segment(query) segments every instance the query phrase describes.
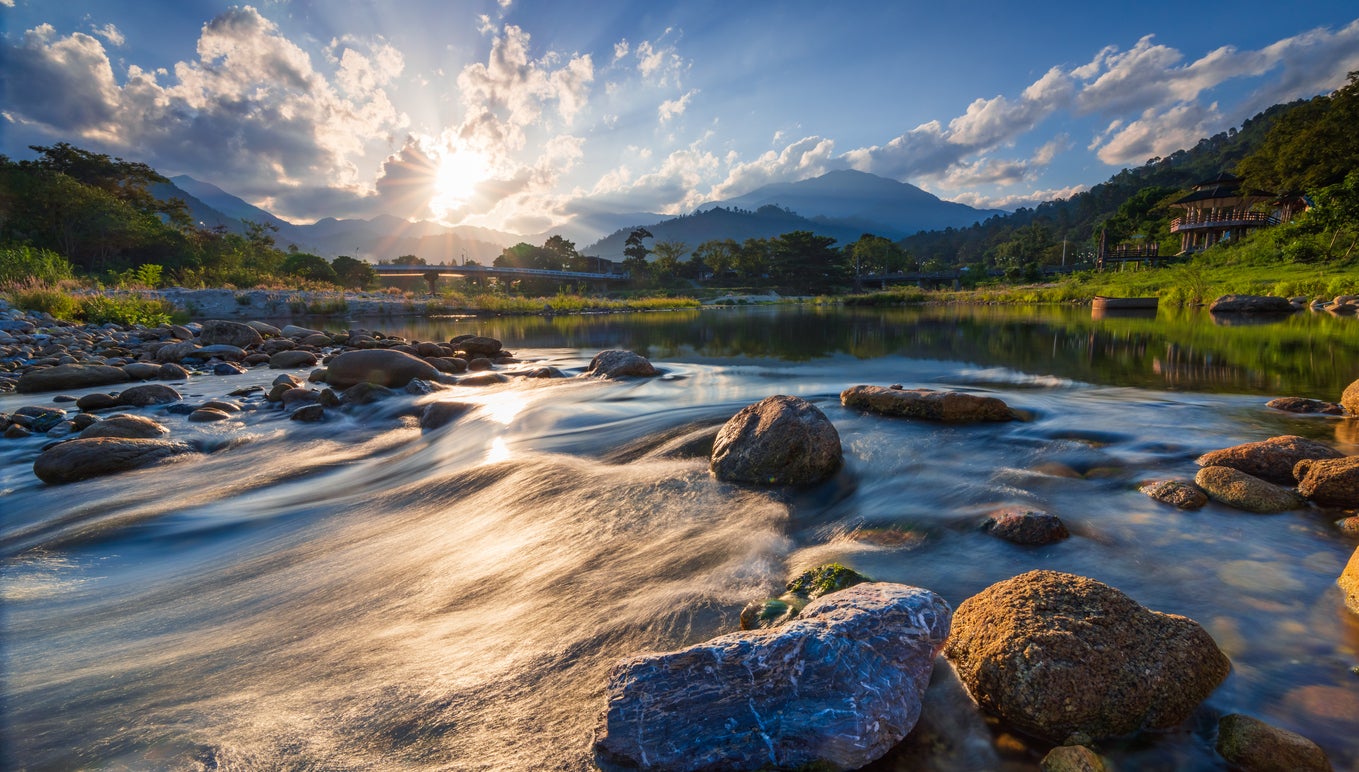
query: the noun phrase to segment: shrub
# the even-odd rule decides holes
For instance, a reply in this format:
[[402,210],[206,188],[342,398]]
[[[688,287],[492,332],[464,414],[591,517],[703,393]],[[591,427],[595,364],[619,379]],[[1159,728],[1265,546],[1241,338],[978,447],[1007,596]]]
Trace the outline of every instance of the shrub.
[[73,278],[72,266],[65,258],[55,252],[45,249],[37,249],[24,245],[0,245],[0,285],[31,281],[49,284]]
[[15,307],[29,311],[47,313],[58,319],[72,320],[76,318],[78,305],[76,299],[65,289],[59,286],[31,280],[9,284],[4,289],[4,293]]
[[80,298],[77,317],[92,324],[101,324],[112,323],[127,326],[137,324],[152,326],[170,323],[174,312],[173,305],[163,299],[132,295],[111,296],[103,295],[91,295]]

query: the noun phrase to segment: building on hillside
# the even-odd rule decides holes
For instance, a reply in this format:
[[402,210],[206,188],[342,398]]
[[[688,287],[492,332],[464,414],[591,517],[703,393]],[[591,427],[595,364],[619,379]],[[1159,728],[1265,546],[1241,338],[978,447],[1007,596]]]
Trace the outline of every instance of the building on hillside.
[[1181,255],[1199,252],[1219,242],[1239,239],[1260,228],[1278,224],[1291,216],[1295,211],[1272,193],[1242,188],[1242,180],[1232,175],[1224,173],[1209,180],[1195,184],[1194,191],[1169,205],[1184,209],[1184,215],[1171,220],[1170,231],[1181,236]]

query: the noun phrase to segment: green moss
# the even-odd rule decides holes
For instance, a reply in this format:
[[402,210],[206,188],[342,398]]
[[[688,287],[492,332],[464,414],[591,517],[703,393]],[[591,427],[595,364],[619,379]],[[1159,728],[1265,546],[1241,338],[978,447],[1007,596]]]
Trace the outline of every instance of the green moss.
[[812,599],[861,583],[873,581],[870,578],[838,563],[819,566],[806,572],[787,583],[786,588],[790,593]]

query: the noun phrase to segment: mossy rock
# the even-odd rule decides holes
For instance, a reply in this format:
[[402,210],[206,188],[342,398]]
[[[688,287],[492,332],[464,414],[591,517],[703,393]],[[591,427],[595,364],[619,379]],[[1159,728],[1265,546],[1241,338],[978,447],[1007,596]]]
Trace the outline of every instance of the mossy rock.
[[786,588],[789,593],[803,597],[809,600],[858,584],[870,582],[874,580],[838,563],[831,563],[813,568],[787,583]]

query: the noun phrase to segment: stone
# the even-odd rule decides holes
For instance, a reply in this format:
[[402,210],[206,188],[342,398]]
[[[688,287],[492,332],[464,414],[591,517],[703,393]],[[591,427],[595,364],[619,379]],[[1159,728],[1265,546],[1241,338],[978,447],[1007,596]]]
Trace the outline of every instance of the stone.
[[1016,544],[1032,546],[1049,544],[1070,537],[1069,531],[1058,517],[1049,513],[1021,508],[1009,508],[992,513],[981,527],[983,531]]
[[786,583],[784,596],[749,603],[741,612],[740,621],[742,630],[774,627],[795,618],[813,599],[859,584],[873,582],[870,578],[838,563],[830,563],[808,570]]
[[156,361],[162,363],[179,363],[199,349],[198,344],[191,340],[177,343],[168,344],[157,349],[155,355]]
[[86,395],[79,398],[76,403],[76,407],[83,411],[94,411],[118,407],[121,405],[117,393],[112,394],[99,392],[94,392]]
[[846,407],[865,410],[884,415],[952,422],[992,422],[1016,420],[1018,416],[1001,399],[972,394],[924,389],[896,389],[867,385],[849,387],[841,393],[841,403]]
[[121,367],[131,380],[149,380],[158,377],[160,370],[160,365],[147,362],[131,362]]
[[314,367],[319,361],[314,353],[303,350],[286,350],[274,354],[268,358],[268,366],[272,369],[288,369],[304,367]]
[[491,359],[483,357],[477,357],[467,361],[467,370],[473,372],[488,371],[494,369],[494,363]]
[[284,337],[293,338],[304,338],[311,335],[325,335],[323,331],[298,326],[289,324],[283,327],[281,333]]
[[908,734],[917,721],[936,655],[948,634],[950,609],[943,599],[928,590],[896,584],[860,584],[809,603],[800,618],[778,628],[731,633],[675,652],[641,655],[622,660],[611,671],[606,691],[606,710],[597,730],[594,746],[598,762],[657,770],[696,770],[786,768],[846,770],[859,768],[883,755]]
[[1359,547],[1352,554],[1337,583],[1344,593],[1346,606],[1355,614],[1359,614]]
[[1191,482],[1176,480],[1164,480],[1144,483],[1139,487],[1140,491],[1158,501],[1175,506],[1183,510],[1194,510],[1199,509],[1206,505],[1209,499],[1207,494]]
[[65,410],[43,406],[23,406],[14,411],[9,418],[13,421],[34,432],[45,433],[51,430],[64,421],[66,416]]
[[742,409],[719,430],[710,460],[710,469],[717,478],[725,481],[763,485],[781,485],[802,486],[818,483],[834,475],[844,464],[839,434],[828,418],[812,403],[795,396],[775,395]]
[[32,432],[26,428],[18,424],[12,424],[5,428],[3,435],[4,439],[19,439],[31,436]]
[[155,439],[163,437],[170,433],[169,429],[152,419],[137,415],[119,414],[108,417],[82,430],[80,434],[80,438],[96,438],[101,437],[139,439]]
[[318,404],[311,404],[294,410],[290,415],[290,420],[302,422],[321,422],[327,420],[328,417],[325,411],[325,406]]
[[1209,310],[1213,314],[1291,313],[1297,310],[1286,298],[1274,296],[1240,295],[1226,295],[1218,298],[1210,305]]
[[648,359],[632,351],[612,349],[599,352],[591,361],[585,372],[586,375],[608,379],[626,377],[653,377],[660,373]]
[[1067,745],[1054,748],[1045,755],[1040,764],[1042,772],[1106,772],[1107,768],[1102,758],[1090,748],[1080,745]]
[[280,400],[284,409],[289,410],[300,405],[314,404],[320,401],[321,395],[319,391],[303,388],[293,388],[287,390],[280,395]]
[[1303,736],[1242,714],[1230,714],[1219,719],[1216,749],[1223,758],[1244,772],[1331,772],[1332,766],[1321,748]]
[[263,338],[275,338],[282,335],[282,331],[278,328],[265,322],[252,320],[243,323],[260,333]]
[[522,373],[522,377],[534,379],[548,379],[563,378],[567,377],[565,373],[558,368],[550,366],[544,366],[531,369]]
[[219,421],[230,420],[233,416],[229,413],[218,408],[206,407],[199,407],[189,414],[186,419],[190,422],[199,423],[217,422]]
[[1204,467],[1213,466],[1229,467],[1270,482],[1282,485],[1292,485],[1295,481],[1293,470],[1298,462],[1305,459],[1322,459],[1339,458],[1344,455],[1327,444],[1293,435],[1285,435],[1258,442],[1248,443],[1206,453],[1195,460],[1197,464]]
[[456,349],[473,356],[492,357],[502,350],[502,341],[493,338],[482,336],[473,336],[449,343]]
[[1230,467],[1220,466],[1206,466],[1197,473],[1194,482],[1214,500],[1232,507],[1257,514],[1272,514],[1304,508],[1307,502],[1296,492]]
[[246,368],[234,362],[219,362],[212,366],[212,371],[214,375],[221,376],[227,376],[243,374],[247,371]]
[[465,372],[469,369],[469,363],[461,358],[442,356],[424,356],[424,360],[441,372],[453,374],[457,374]]
[[457,379],[457,384],[461,386],[486,386],[507,383],[511,380],[507,375],[495,372],[482,372],[477,374],[464,377]]
[[402,352],[386,349],[367,349],[341,353],[329,361],[326,378],[329,384],[337,388],[347,388],[359,383],[370,383],[399,389],[412,379],[438,380],[438,370],[418,357]]
[[202,329],[197,340],[202,346],[225,345],[236,347],[242,349],[261,344],[264,337],[255,329],[247,324],[226,320],[209,320],[202,323]]
[[161,439],[143,439],[100,437],[76,439],[59,443],[44,450],[34,462],[34,474],[48,484],[62,484],[151,466],[173,457],[195,452],[192,447],[184,443]]
[[1293,471],[1298,483],[1297,490],[1304,497],[1322,506],[1345,508],[1359,508],[1359,456],[1346,456],[1333,459],[1306,459],[1298,462]]
[[215,344],[206,346],[202,346],[185,355],[185,359],[201,360],[216,359],[232,362],[240,362],[246,358],[246,352],[242,348],[226,344]]
[[175,363],[165,363],[160,366],[157,376],[158,380],[184,380],[190,377],[189,371],[180,365]]
[[64,364],[45,368],[30,370],[19,377],[16,387],[17,393],[31,393],[47,391],[64,391],[127,382],[131,379],[124,370],[118,367],[98,365]]
[[1286,412],[1302,414],[1343,415],[1345,411],[1340,404],[1313,399],[1294,397],[1284,397],[1271,400],[1265,405],[1269,408]]
[[983,709],[1022,731],[1059,744],[1072,737],[1098,739],[1118,736],[1144,729],[1168,728],[1179,724],[1225,679],[1231,664],[1202,626],[1186,617],[1147,610],[1120,591],[1089,578],[1040,569],[994,584],[959,605],[945,653],[974,699]]
[[1359,416],[1359,379],[1348,385],[1343,392],[1340,401],[1341,404],[1350,415]]
[[179,401],[183,398],[180,393],[172,387],[162,384],[145,384],[127,388],[118,394],[118,401],[120,405],[126,406],[143,407],[170,403]]
[[447,425],[473,408],[471,404],[455,402],[433,402],[426,405],[419,418],[419,425],[424,430],[434,430]]
[[359,383],[344,390],[340,396],[340,401],[345,404],[356,405],[364,405],[397,396],[399,392],[389,388],[369,383]]

